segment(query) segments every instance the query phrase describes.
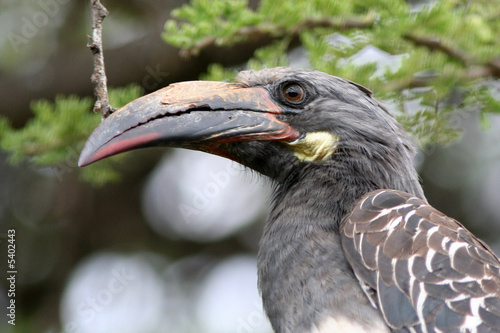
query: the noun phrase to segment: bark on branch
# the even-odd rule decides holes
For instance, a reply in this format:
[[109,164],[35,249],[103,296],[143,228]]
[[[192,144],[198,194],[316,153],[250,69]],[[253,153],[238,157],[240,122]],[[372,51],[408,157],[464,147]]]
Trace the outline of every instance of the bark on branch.
[[[473,80],[490,77],[500,79],[500,58],[494,58],[486,62],[482,63],[466,52],[450,45],[446,44],[440,39],[427,36],[419,36],[409,33],[403,35],[403,38],[411,42],[417,46],[422,46],[432,51],[439,51],[458,61],[464,66],[465,70],[462,77],[467,80]],[[410,79],[399,80],[386,85],[386,90],[401,90],[427,86],[431,85],[433,80],[438,76],[436,74],[423,77],[414,77]]]
[[452,58],[457,60],[465,66],[467,67],[466,78],[472,79],[491,76],[491,77],[500,78],[500,58],[494,58],[485,63],[481,63],[471,55],[464,51],[450,45],[445,44],[441,39],[424,36],[419,36],[408,33],[403,36],[403,37],[418,46],[423,46],[432,51],[440,51]]
[[418,36],[408,33],[403,35],[403,39],[404,38],[412,42],[418,46],[424,46],[433,51],[437,50],[442,52],[446,54],[452,58],[458,60],[464,65],[468,65],[472,61],[472,57],[465,52],[455,47],[446,44],[438,38],[429,37],[425,36]]
[[87,46],[89,47],[93,55],[94,61],[94,70],[90,80],[94,86],[94,92],[96,99],[94,106],[94,112],[100,112],[103,120],[115,110],[109,103],[107,87],[107,79],[105,71],[104,59],[102,41],[102,23],[103,21],[109,13],[107,9],[101,4],[100,0],[90,0],[92,17],[92,36],[90,37],[90,41]]
[[[220,43],[229,45],[235,42],[252,40],[266,36],[276,39],[280,39],[286,36],[297,37],[303,31],[321,27],[326,28],[334,28],[340,31],[355,29],[365,29],[373,26],[375,19],[374,13],[370,13],[364,17],[342,18],[307,18],[292,29],[279,25],[271,24],[267,23],[254,26],[244,27],[238,30],[226,39],[225,43]],[[185,58],[192,56],[197,56],[203,49],[215,45],[219,42],[216,37],[210,36],[199,41],[191,48],[181,50],[180,55]]]

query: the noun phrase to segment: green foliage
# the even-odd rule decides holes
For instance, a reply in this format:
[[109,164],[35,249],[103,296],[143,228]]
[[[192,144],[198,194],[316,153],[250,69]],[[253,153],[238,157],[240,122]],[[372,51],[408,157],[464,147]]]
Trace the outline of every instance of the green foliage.
[[[119,179],[119,175],[113,168],[113,160],[104,161],[82,169],[77,169],[77,164],[79,153],[89,135],[97,126],[101,119],[100,115],[92,112],[93,100],[89,97],[81,98],[75,95],[67,96],[58,95],[53,102],[42,100],[32,102],[31,106],[33,116],[22,129],[14,129],[6,118],[0,118],[0,148],[8,152],[10,162],[16,164],[26,160],[38,166],[48,166],[58,179],[62,179],[64,174],[79,170],[81,178],[97,185]],[[110,101],[112,105],[121,106],[142,95],[142,89],[134,84],[124,88],[110,89]]]
[[[261,0],[256,10],[249,8],[247,0],[194,0],[172,12],[174,19],[166,22],[163,39],[183,49],[184,53],[196,55],[210,45],[229,46],[263,37],[272,38],[272,43],[256,50],[244,67],[252,69],[289,65],[288,50],[298,40],[306,52],[310,67],[363,84],[375,92],[376,97],[393,106],[396,116],[422,145],[451,142],[459,136],[461,115],[468,112],[476,112],[484,128],[488,128],[490,114],[500,114],[499,90],[494,90],[500,76],[500,19],[500,1],[482,0],[444,0],[432,2],[425,7],[415,10],[403,0],[358,0],[342,1],[320,0]],[[0,118],[0,148],[8,152],[12,164],[28,160],[35,165],[49,167],[58,178],[77,169],[80,177],[95,184],[100,184],[118,179],[118,174],[113,167],[117,157],[80,169],[76,167],[78,156],[86,139],[99,123],[100,116],[90,112],[93,102],[91,98],[80,98],[76,96],[57,96],[54,101],[36,101],[31,104],[34,116],[22,129],[14,129],[5,118]],[[374,46],[392,56],[393,67],[355,61],[356,56]],[[133,86],[109,90],[111,105],[119,107],[142,95],[141,87]],[[208,80],[232,80],[237,71],[213,63],[202,78]]]
[[288,49],[289,40],[285,38],[277,41],[267,47],[263,47],[255,51],[254,57],[249,60],[247,66],[250,69],[257,70],[265,67],[269,67],[286,66],[290,64],[286,55],[287,47]]
[[[500,69],[491,64],[500,54],[500,1],[480,0],[473,1],[457,0],[446,0],[436,1],[416,11],[403,0],[360,0],[342,1],[320,0],[293,0],[284,1],[262,0],[256,10],[249,9],[247,1],[205,0],[192,0],[189,5],[185,5],[172,13],[175,19],[167,21],[163,36],[165,40],[195,55],[211,44],[229,46],[265,35],[274,38],[274,43],[256,50],[245,67],[253,69],[288,65],[289,61],[286,54],[292,40],[298,37],[306,52],[312,68],[349,79],[369,87],[379,99],[396,106],[396,115],[410,133],[416,137],[422,145],[433,143],[448,143],[459,137],[460,129],[453,116],[456,112],[477,112],[484,127],[487,127],[489,114],[500,112],[500,101],[493,96],[492,90],[482,83],[485,79],[492,78],[498,80]],[[391,68],[381,68],[375,64],[358,63],[352,58],[370,44],[394,56],[402,65]],[[227,71],[218,65],[210,67],[204,79],[228,79],[234,71]],[[331,35],[337,33],[349,38],[349,43],[331,42]],[[461,103],[450,103],[450,97],[458,92],[465,92]],[[406,105],[419,103],[418,111],[408,109]]]
[[228,69],[219,64],[211,64],[208,68],[208,73],[203,75],[203,73],[200,78],[200,79],[205,80],[224,81],[228,82],[233,80],[238,71],[234,69]]
[[110,105],[115,106],[113,107],[119,108],[124,106],[130,102],[140,97],[145,93],[142,87],[136,84],[129,84],[128,86],[108,89],[109,99]]
[[[193,1],[191,5],[185,5],[173,11],[172,15],[176,17],[184,19],[190,22],[196,22],[196,25],[188,24],[181,24],[180,27],[173,21],[167,21],[165,28],[164,38],[167,42],[181,46],[183,48],[190,48],[198,41],[202,40],[206,36],[217,36],[217,44],[226,44],[230,39],[233,41],[239,41],[238,37],[233,35],[234,31],[240,28],[258,23],[262,20],[257,14],[247,8],[247,2],[243,0],[221,1],[200,0]],[[179,28],[181,32],[183,33],[178,33]]]

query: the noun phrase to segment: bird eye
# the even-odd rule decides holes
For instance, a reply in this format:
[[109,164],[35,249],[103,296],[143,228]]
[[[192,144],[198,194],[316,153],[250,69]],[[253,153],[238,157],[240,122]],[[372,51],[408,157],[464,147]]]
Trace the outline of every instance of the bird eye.
[[295,83],[289,83],[284,86],[282,91],[284,97],[287,101],[291,103],[296,104],[300,103],[304,101],[306,97],[306,91],[299,84]]

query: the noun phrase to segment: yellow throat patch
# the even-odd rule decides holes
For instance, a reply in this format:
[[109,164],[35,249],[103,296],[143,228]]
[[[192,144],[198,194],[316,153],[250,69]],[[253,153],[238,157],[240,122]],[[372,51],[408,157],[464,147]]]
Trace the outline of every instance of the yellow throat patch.
[[299,160],[308,162],[317,161],[324,161],[335,152],[339,138],[331,133],[324,131],[308,133],[303,139],[300,139],[293,142],[287,143],[294,152],[294,154]]

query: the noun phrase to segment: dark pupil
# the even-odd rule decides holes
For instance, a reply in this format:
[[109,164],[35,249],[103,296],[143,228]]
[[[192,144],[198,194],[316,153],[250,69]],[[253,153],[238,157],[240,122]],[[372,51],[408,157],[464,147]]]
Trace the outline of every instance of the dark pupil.
[[286,90],[286,96],[292,100],[296,100],[301,98],[302,97],[302,93],[300,88],[295,86],[291,86],[293,87],[288,87]]
[[297,98],[299,95],[300,94],[297,88],[295,87],[289,87],[287,90],[287,95],[291,98]]

